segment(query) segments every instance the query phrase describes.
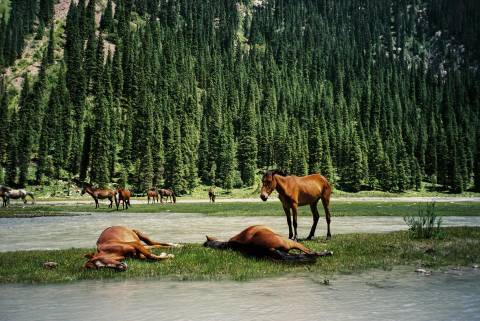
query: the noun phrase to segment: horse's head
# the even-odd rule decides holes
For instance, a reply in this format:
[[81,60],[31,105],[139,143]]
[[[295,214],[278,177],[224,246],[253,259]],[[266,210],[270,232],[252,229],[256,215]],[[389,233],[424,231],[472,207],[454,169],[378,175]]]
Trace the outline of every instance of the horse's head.
[[274,177],[277,174],[284,176],[286,175],[277,170],[271,170],[266,172],[265,172],[262,178],[262,185],[260,197],[263,201],[267,201],[267,200],[270,195],[276,188],[277,183]]
[[112,268],[118,271],[124,271],[129,267],[126,263],[118,261],[118,257],[113,256],[110,254],[100,252],[98,253],[94,253],[86,254],[85,256],[89,260],[83,265],[87,269],[98,269],[107,267],[108,268]]
[[218,239],[214,237],[206,236],[207,241],[204,242],[203,246],[206,247],[215,248],[220,249],[227,248],[227,242],[218,241]]

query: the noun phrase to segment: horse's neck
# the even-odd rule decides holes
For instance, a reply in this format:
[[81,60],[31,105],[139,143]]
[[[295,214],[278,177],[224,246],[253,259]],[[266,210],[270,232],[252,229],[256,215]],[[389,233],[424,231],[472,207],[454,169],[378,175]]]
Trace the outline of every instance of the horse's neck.
[[288,193],[286,186],[286,177],[281,176],[277,174],[273,177],[276,179],[276,189],[279,194],[283,194],[284,195]]
[[92,196],[93,196],[96,191],[97,190],[91,187],[90,187],[86,189],[86,192]]
[[207,243],[207,247],[209,247],[219,249],[224,249],[229,248],[229,242],[218,241],[214,240],[216,241],[208,241]]

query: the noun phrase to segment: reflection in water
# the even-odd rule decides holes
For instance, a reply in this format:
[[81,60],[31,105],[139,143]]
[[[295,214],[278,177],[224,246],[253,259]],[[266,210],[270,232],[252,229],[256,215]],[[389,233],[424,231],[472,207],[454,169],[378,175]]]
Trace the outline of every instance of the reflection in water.
[[355,275],[339,275],[332,279],[329,286],[324,286],[320,275],[318,280],[300,277],[288,277],[246,282],[168,282],[164,281],[84,282],[56,285],[3,285],[0,294],[0,320],[194,320],[198,321],[231,320],[320,320],[478,320],[480,316],[480,272],[473,270],[452,274],[438,272],[429,277],[402,270],[387,272],[378,271]]
[[[250,225],[259,224],[264,224],[285,235],[288,231],[285,216],[243,217],[216,217],[197,214],[163,213],[156,214],[124,213],[93,213],[95,214],[66,217],[8,218],[0,218],[0,252],[33,249],[61,249],[73,247],[94,247],[99,234],[106,228],[113,225],[122,225],[141,230],[156,240],[174,242],[194,243],[203,242],[206,234],[225,239],[229,238]],[[333,217],[332,222],[332,234],[359,232],[383,232],[407,229],[402,217]],[[480,217],[442,217],[444,226],[480,225]],[[299,237],[306,237],[312,224],[312,217],[302,215],[299,219]],[[316,236],[325,237],[326,231],[325,219],[321,219],[317,227]]]

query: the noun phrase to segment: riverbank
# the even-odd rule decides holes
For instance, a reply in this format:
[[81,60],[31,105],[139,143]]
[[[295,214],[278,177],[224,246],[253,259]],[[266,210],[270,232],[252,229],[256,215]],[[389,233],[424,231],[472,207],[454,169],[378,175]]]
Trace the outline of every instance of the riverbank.
[[[127,212],[146,213],[155,213],[159,214],[168,212],[181,213],[198,213],[213,216],[227,217],[232,216],[285,216],[279,200],[270,200],[262,203],[251,202],[205,203],[183,203],[179,201],[175,204],[137,204],[133,203]],[[417,214],[419,208],[424,206],[424,202],[413,202],[366,201],[331,201],[331,211],[333,216],[401,216]],[[94,204],[79,203],[67,205],[60,203],[52,205],[12,205],[6,208],[0,208],[0,218],[13,217],[26,217],[72,215],[71,213],[87,213],[118,212],[114,209],[108,208],[107,203],[103,201],[97,210]],[[457,202],[453,201],[443,202],[438,201],[436,205],[436,214],[440,216],[480,216],[480,202]],[[310,206],[299,207],[299,216],[311,216]],[[323,216],[323,208],[319,205],[320,216]]]
[[[125,260],[130,268],[125,272],[121,273],[106,269],[96,271],[86,270],[82,267],[85,261],[84,254],[92,252],[93,249],[75,249],[48,251],[21,251],[0,253],[0,283],[49,283],[112,279],[116,280],[135,279],[198,280],[247,280],[284,275],[298,275],[309,274],[328,277],[337,273],[351,273],[378,268],[387,270],[399,265],[407,265],[414,269],[421,266],[427,269],[434,269],[446,266],[469,266],[480,263],[480,227],[451,227],[442,229],[443,238],[431,240],[410,240],[407,231],[403,231],[380,234],[355,234],[335,235],[331,241],[325,242],[320,238],[303,243],[318,252],[327,249],[334,252],[333,256],[318,259],[315,264],[296,265],[246,257],[229,250],[222,251],[205,248],[199,244],[188,244],[181,248],[168,250],[169,253],[175,254],[175,259],[159,262],[152,262],[136,260]],[[42,265],[45,261],[54,261],[59,264],[57,269],[44,269]]]

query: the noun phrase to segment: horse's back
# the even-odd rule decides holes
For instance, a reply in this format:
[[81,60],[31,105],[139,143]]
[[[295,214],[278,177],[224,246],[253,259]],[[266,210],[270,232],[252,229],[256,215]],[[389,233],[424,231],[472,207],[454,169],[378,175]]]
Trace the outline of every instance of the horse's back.
[[274,231],[267,227],[262,225],[257,225],[255,226],[251,226],[229,240],[229,246],[234,249],[244,251],[250,254],[258,255],[262,256],[269,255],[272,249],[281,249],[286,250],[290,249],[288,240],[274,232]]
[[100,235],[97,241],[97,245],[113,242],[140,242],[138,235],[132,230],[126,227],[122,226],[113,226],[104,230]]
[[298,191],[298,201],[299,205],[303,205],[310,204],[316,201],[324,196],[326,192],[331,193],[331,187],[328,181],[325,177],[317,173],[304,176],[292,176],[293,180],[292,182],[295,186],[294,185],[293,189]]

